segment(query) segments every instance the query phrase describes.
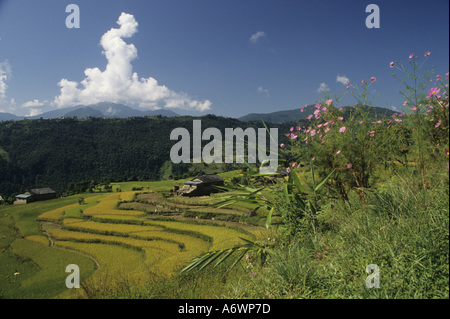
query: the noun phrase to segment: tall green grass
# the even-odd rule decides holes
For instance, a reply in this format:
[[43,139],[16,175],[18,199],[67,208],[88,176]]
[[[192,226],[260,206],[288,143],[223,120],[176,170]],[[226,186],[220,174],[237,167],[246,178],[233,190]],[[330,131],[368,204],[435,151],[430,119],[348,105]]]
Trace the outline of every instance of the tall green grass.
[[[267,268],[259,270],[258,283],[249,286],[244,283],[234,289],[230,297],[245,295],[252,298],[397,298],[405,299],[416,298],[449,298],[449,200],[448,185],[435,188],[425,192],[409,180],[400,178],[384,187],[383,191],[369,194],[367,205],[363,205],[357,193],[353,194],[348,202],[335,202],[321,213],[319,226],[314,232],[306,221],[303,229],[293,241],[272,252]],[[380,268],[380,288],[368,288],[365,281],[369,275],[366,271],[366,267],[372,263]]]

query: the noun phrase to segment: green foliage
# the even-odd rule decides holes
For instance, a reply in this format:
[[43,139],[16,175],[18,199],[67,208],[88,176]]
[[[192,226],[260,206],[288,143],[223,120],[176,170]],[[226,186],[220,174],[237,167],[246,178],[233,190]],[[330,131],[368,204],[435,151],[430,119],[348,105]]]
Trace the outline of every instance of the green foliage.
[[17,237],[13,216],[11,216],[17,214],[8,207],[0,211],[0,262],[1,266],[0,287],[0,296],[3,298],[50,298],[57,294],[67,290],[65,283],[66,276],[65,269],[67,265],[73,263],[79,265],[82,270],[82,279],[87,278],[95,269],[94,263],[88,258],[72,252],[53,249],[47,246],[22,239]]
[[187,273],[195,269],[202,270],[210,264],[216,261],[214,267],[216,267],[224,262],[229,257],[234,254],[238,254],[234,261],[229,269],[234,268],[243,257],[250,252],[254,252],[260,261],[262,267],[266,261],[269,254],[267,245],[262,245],[246,239],[239,237],[246,243],[242,245],[237,245],[233,248],[208,252],[198,257],[194,258],[190,264],[180,271],[183,273]]
[[[173,164],[167,162],[170,157],[170,149],[177,141],[170,141],[170,134],[173,129],[184,126],[192,134],[192,124],[194,119],[201,119],[203,129],[210,127],[218,128],[224,137],[225,128],[241,127],[245,129],[251,127],[255,129],[261,127],[261,122],[242,122],[236,119],[207,115],[199,118],[187,117],[149,117],[121,119],[106,119],[94,118],[83,120],[69,118],[59,119],[0,122],[0,191],[5,199],[23,189],[38,187],[50,187],[58,192],[73,194],[92,191],[98,184],[106,185],[112,182],[121,182],[150,180],[154,181],[167,178],[186,178],[204,172],[232,170],[238,168],[233,164],[215,164],[210,168],[203,165],[192,165],[188,163]],[[274,124],[270,126],[286,129],[284,124]],[[205,146],[209,141],[202,141]]]

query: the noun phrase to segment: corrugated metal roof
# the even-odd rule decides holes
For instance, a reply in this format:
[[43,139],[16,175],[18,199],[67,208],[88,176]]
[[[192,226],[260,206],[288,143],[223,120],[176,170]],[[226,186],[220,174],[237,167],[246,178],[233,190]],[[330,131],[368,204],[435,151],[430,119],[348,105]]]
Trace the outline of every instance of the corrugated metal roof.
[[16,195],[15,198],[18,199],[27,199],[33,195],[20,194],[18,195]]
[[186,185],[198,185],[203,183],[200,181],[187,181],[183,183]]
[[205,183],[214,182],[223,182],[224,180],[223,178],[217,175],[211,174],[207,175],[203,175],[199,176],[192,180],[194,181],[198,180]]

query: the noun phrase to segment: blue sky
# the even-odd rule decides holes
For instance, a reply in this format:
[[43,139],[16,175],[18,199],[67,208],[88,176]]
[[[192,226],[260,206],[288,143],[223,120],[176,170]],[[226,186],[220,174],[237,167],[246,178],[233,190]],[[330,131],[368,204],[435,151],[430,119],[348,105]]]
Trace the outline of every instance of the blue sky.
[[[314,103],[322,96],[317,89],[326,88],[332,96],[345,90],[346,85],[337,81],[338,77],[356,84],[373,76],[378,80],[371,86],[372,97],[380,95],[373,105],[400,109],[404,98],[397,92],[403,86],[391,76],[395,69],[388,68],[391,61],[407,63],[409,54],[414,53],[421,60],[426,51],[432,52],[427,63],[430,68],[435,65],[435,73],[443,75],[449,70],[449,0],[418,1],[412,0],[316,0],[312,1],[288,0],[168,0],[160,1],[76,0],[66,1],[44,0],[0,0],[0,111],[23,115],[32,115],[71,105],[92,103],[107,100],[143,109],[168,108],[180,114],[200,115],[209,113],[237,118],[249,113],[262,113],[299,108]],[[66,5],[76,3],[80,9],[80,28],[66,28]],[[380,28],[366,28],[366,6],[372,3],[378,5],[380,12]],[[347,96],[342,103],[354,104],[353,98]]]

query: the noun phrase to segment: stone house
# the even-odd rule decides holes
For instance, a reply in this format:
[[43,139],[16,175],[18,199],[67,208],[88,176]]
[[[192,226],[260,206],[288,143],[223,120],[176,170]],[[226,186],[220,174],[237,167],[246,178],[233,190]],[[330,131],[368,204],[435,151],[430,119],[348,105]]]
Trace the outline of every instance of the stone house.
[[36,189],[31,189],[26,192],[22,194],[16,195],[15,198],[14,205],[22,204],[26,204],[31,202],[45,200],[52,199],[56,197],[56,192],[54,191],[50,188],[40,188]]
[[207,175],[202,175],[195,178],[189,181],[184,182],[184,186],[177,191],[177,195],[186,196],[202,196],[209,195],[212,193],[216,193],[222,191],[215,186],[224,186],[224,179],[218,175],[211,174]]

